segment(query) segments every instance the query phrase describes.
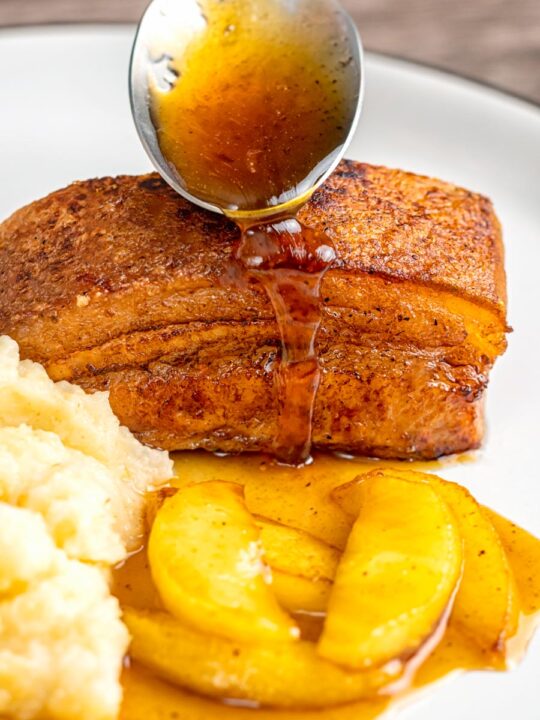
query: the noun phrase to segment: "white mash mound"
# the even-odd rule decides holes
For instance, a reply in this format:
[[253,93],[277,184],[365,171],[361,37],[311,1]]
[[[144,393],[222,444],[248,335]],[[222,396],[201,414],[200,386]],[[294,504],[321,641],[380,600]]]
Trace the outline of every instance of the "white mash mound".
[[143,447],[118,421],[110,409],[107,393],[85,394],[83,390],[66,382],[53,383],[39,364],[20,360],[16,342],[0,336],[0,717],[17,719],[108,720],[117,717],[121,696],[119,676],[129,637],[120,619],[120,606],[109,590],[109,569],[140,543],[144,492],[160,485],[173,475],[169,454]]

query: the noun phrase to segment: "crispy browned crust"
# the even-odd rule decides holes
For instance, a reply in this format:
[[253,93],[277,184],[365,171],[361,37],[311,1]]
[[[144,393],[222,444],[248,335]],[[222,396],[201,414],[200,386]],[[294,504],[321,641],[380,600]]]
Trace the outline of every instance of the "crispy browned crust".
[[[19,340],[22,355],[43,362],[54,379],[70,379],[89,389],[109,388],[113,409],[144,441],[170,449],[201,447],[231,451],[267,449],[276,430],[277,406],[274,378],[279,356],[278,334],[269,301],[261,288],[253,284],[241,291],[225,282],[238,234],[234,225],[183,200],[154,175],[78,182],[20,210],[0,226],[0,330]],[[481,398],[491,364],[505,348],[505,281],[500,227],[489,200],[450,184],[400,171],[345,161],[301,213],[305,224],[325,229],[334,239],[342,265],[326,274],[322,287],[323,321],[318,343],[324,373],[315,409],[314,438],[317,445],[392,457],[430,457],[478,446],[482,435]]]

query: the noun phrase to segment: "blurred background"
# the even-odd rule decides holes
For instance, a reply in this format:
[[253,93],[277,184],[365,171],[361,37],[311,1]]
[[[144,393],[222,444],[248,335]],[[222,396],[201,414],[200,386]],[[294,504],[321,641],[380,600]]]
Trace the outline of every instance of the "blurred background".
[[[540,103],[540,0],[342,0],[357,22],[367,49],[378,51],[430,64],[486,82]],[[146,0],[0,0],[0,26],[56,22],[132,22],[138,19],[146,4]]]

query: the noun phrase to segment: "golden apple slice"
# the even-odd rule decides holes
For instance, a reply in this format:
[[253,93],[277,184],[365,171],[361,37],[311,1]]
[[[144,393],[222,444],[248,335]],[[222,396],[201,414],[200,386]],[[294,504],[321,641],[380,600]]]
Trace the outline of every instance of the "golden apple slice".
[[153,579],[165,608],[175,616],[201,630],[231,638],[253,642],[286,641],[298,637],[298,631],[292,620],[279,605],[267,581],[268,569],[263,562],[258,530],[244,503],[241,487],[233,483],[216,481],[184,486],[173,496],[166,499],[156,515],[148,543],[148,555]]
[[344,461],[338,465],[333,457],[322,454],[312,464],[299,468],[293,468],[261,460],[257,455],[247,454],[235,457],[217,457],[205,452],[178,453],[175,459],[175,471],[177,476],[173,481],[176,486],[181,487],[187,482],[204,482],[212,480],[226,480],[242,484],[244,488],[246,505],[251,513],[285,525],[303,530],[335,547],[344,549],[349,531],[347,518],[338,506],[328,502],[330,492],[335,486],[353,479],[366,465],[365,461]]
[[260,531],[260,538],[264,552],[265,560],[273,569],[312,580],[333,580],[341,553],[335,548],[303,531],[270,521],[263,518],[256,518],[256,523]]
[[438,630],[451,604],[461,575],[462,565],[461,540],[454,516],[447,505],[429,484],[408,481],[377,472],[366,475],[356,489],[358,514],[337,571],[329,601],[327,618],[318,648],[321,656],[348,667],[359,669],[379,666],[393,659],[406,659],[415,654]]
[[515,579],[520,601],[521,611],[526,615],[538,612],[540,608],[540,540],[516,524],[488,508],[482,506],[482,511],[493,525],[498,534],[506,553]]
[[[255,516],[255,523],[258,528],[265,560],[272,568],[309,579],[333,579],[340,556],[340,551],[306,532],[265,518]],[[149,494],[145,512],[147,528],[151,530],[157,513],[165,500],[178,492],[178,488],[166,488]]]
[[[393,468],[377,472],[386,476],[413,482],[430,484],[453,511],[464,545],[464,561],[462,578],[454,603],[450,621],[459,628],[485,652],[503,654],[506,640],[514,635],[517,630],[519,619],[519,602],[514,577],[502,544],[494,527],[472,495],[462,486],[444,480],[434,475],[400,468]],[[362,485],[366,476],[361,476],[356,480],[333,491],[332,497],[349,513],[358,512],[362,498]]]
[[[256,518],[255,522],[258,527],[265,561],[272,569],[272,589],[280,605],[289,612],[324,612],[340,555],[339,551],[305,532],[262,518]],[[147,503],[146,514],[147,525],[151,529],[156,515],[166,498],[175,494],[178,490],[174,488],[167,489],[151,494]],[[145,607],[139,603],[127,603],[135,607]]]
[[302,641],[295,643],[241,643],[202,633],[183,624],[168,614],[125,608],[124,620],[132,636],[131,657],[171,682],[208,697],[246,699],[277,708],[319,708],[349,702],[375,694],[380,687],[397,678],[382,670],[363,672],[350,672],[319,657],[314,643]]
[[235,703],[227,704],[195,694],[158,678],[150,671],[135,662],[122,676],[124,696],[119,720],[172,720],[176,718],[183,720],[372,720],[381,716],[389,702],[388,697],[374,698],[349,704],[321,709],[282,711],[271,708],[257,707],[256,711],[251,707],[241,707]]
[[281,606],[291,612],[325,612],[332,584],[340,556],[339,551],[305,532],[257,517],[256,522],[260,530],[260,537],[264,552],[265,559],[272,569],[272,588]]
[[450,621],[457,626],[485,652],[490,653],[504,654],[506,641],[516,633],[519,622],[519,600],[514,577],[506,554],[497,532],[478,504],[466,489],[454,483],[447,482],[439,478],[431,478],[435,488],[454,511],[464,543],[464,563],[463,574]]
[[315,613],[322,613],[326,612],[332,587],[332,582],[326,579],[308,579],[304,577],[287,573],[277,570],[272,570],[272,588],[279,603],[283,608],[292,613],[306,612]]

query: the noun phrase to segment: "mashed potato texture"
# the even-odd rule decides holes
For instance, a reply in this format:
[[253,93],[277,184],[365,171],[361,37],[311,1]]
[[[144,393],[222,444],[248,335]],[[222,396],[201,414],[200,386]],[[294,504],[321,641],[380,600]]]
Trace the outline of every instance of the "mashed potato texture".
[[140,543],[145,490],[156,488],[172,476],[172,464],[167,454],[143,446],[120,424],[110,409],[106,392],[89,395],[74,385],[52,382],[42,367],[29,361],[20,361],[16,342],[0,336],[0,717],[21,719],[109,720],[117,716],[121,699],[119,676],[129,636],[121,621],[119,603],[109,592],[109,569]]

